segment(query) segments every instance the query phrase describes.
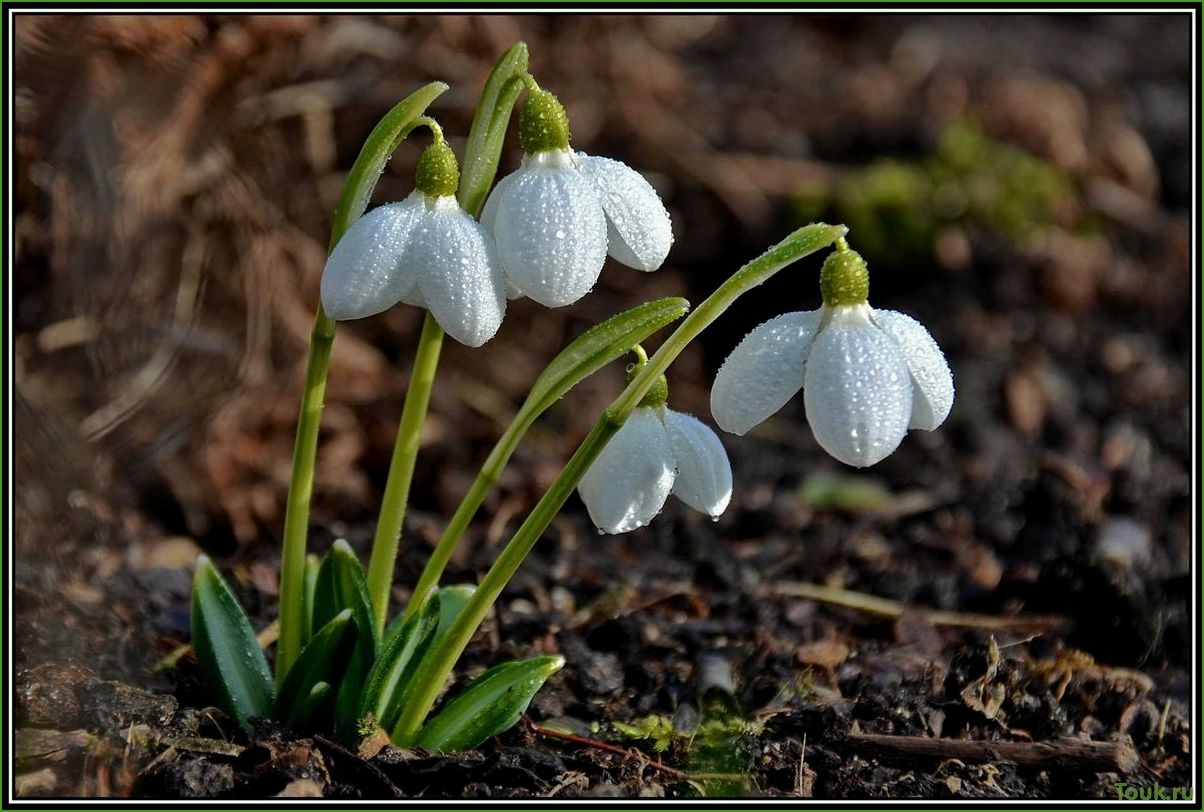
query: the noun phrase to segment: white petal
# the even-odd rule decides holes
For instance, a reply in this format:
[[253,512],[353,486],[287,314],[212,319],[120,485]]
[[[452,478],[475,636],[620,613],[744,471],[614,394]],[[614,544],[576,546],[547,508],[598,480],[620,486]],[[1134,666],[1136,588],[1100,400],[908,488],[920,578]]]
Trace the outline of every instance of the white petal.
[[448,335],[467,346],[477,347],[489,340],[500,327],[505,311],[504,285],[492,239],[484,229],[460,208],[452,196],[437,200],[417,222],[403,261],[414,269],[419,281],[419,288],[428,308]]
[[730,502],[733,482],[731,465],[723,445],[714,431],[693,416],[666,409],[664,421],[677,465],[677,476],[671,492],[692,508],[716,517],[722,514]]
[[897,344],[870,322],[868,304],[832,308],[830,319],[813,343],[804,376],[804,398],[807,417],[817,441],[833,457],[851,466],[864,467],[880,461],[896,449],[906,432],[911,412],[912,387],[909,374]]
[[924,326],[906,314],[888,310],[873,310],[871,317],[874,323],[899,345],[913,383],[913,401],[909,428],[932,431],[942,424],[951,410],[954,398],[954,387],[952,374],[945,357],[936,342]]
[[580,172],[595,184],[607,219],[608,233],[608,254],[626,266],[645,271],[654,271],[662,265],[672,245],[673,237],[670,217],[655,189],[643,176],[620,161],[576,153]]
[[382,312],[395,304],[414,288],[416,281],[409,269],[401,267],[401,257],[409,238],[411,230],[423,204],[421,198],[412,195],[404,201],[379,207],[368,212],[353,224],[339,241],[326,264],[321,283],[321,298],[326,314],[337,320],[356,319]]
[[776,412],[802,387],[805,364],[823,315],[822,309],[816,311],[788,313],[767,321],[750,332],[731,353],[718,372],[711,393],[711,410],[717,424],[729,433],[744,434]]
[[[498,205],[498,201],[514,176],[513,172],[498,181],[485,202],[481,215],[481,224],[496,241],[495,229]],[[511,300],[524,298],[524,294],[514,285],[512,280],[505,279],[505,289],[507,298]]]
[[545,306],[558,307],[573,303],[586,294],[597,280],[606,256],[606,222],[602,206],[592,185],[572,165],[549,165],[539,161],[546,153],[524,158],[524,167],[512,175],[499,191],[493,231],[506,277],[522,293]]
[[495,230],[499,201],[517,173],[511,173],[500,180],[496,183],[487,198],[480,215],[480,223],[490,234],[496,237]]
[[580,481],[578,490],[592,520],[600,530],[610,533],[623,533],[648,524],[661,510],[672,488],[675,477],[674,459],[667,432],[659,414],[651,408],[637,408],[609,442]]

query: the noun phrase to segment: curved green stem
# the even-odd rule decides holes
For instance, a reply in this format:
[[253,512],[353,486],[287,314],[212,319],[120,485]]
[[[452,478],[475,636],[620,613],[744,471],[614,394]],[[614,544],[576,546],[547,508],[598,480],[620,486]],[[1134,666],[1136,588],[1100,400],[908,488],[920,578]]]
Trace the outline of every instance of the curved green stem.
[[[280,686],[301,650],[306,632],[304,601],[305,564],[308,526],[321,415],[336,324],[319,304],[312,333],[304,389],[301,401],[284,523],[280,583],[280,630],[276,659],[276,684]],[[331,251],[357,218],[363,214],[382,171],[393,152],[432,102],[448,88],[443,82],[431,82],[412,94],[389,110],[369,135],[347,176],[332,222],[329,247]]]
[[311,335],[310,349],[296,435],[289,490],[286,504],[280,582],[280,635],[278,640],[276,680],[279,687],[291,664],[299,654],[304,641],[304,586],[307,530],[312,495],[317,446],[326,382],[336,325],[319,305]]
[[387,616],[392,579],[422,428],[426,415],[445,333],[428,310],[425,317],[415,356],[409,388],[405,398],[372,548],[367,577],[378,632],[383,630]]
[[831,244],[847,230],[842,226],[815,224],[804,227],[741,268],[688,316],[635,376],[616,400],[607,408],[539,502],[508,543],[472,595],[423,674],[421,687],[404,710],[393,733],[393,740],[403,746],[414,740],[458,659],[510,578],[554,519],[587,470],[640,401],[681,351],[745,292],[756,287],[793,262]]

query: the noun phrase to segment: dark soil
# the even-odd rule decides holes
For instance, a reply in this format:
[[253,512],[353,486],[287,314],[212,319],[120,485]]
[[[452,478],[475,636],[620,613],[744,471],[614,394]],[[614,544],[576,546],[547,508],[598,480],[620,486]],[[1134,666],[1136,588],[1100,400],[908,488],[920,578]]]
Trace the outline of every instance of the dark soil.
[[[719,794],[845,798],[1114,798],[1115,783],[1189,785],[1192,771],[1192,550],[1189,21],[1184,17],[531,17],[18,19],[16,212],[14,659],[17,793],[30,796],[242,797],[589,797]],[[916,315],[947,352],[959,388],[952,416],[938,432],[910,434],[897,453],[868,472],[852,472],[823,454],[807,430],[800,398],[748,438],[724,437],[737,476],[733,505],[717,524],[672,502],[650,529],[600,538],[574,498],[523,567],[461,662],[460,680],[511,657],[559,651],[569,663],[536,697],[523,724],[472,752],[443,757],[368,743],[359,751],[265,726],[248,738],[212,707],[187,657],[168,670],[155,664],[187,641],[191,564],[200,550],[218,558],[259,628],[275,617],[278,543],[305,346],[333,202],[361,141],[386,106],[433,77],[454,87],[433,109],[449,133],[463,134],[492,58],[519,37],[531,44],[533,72],[567,103],[579,147],[639,166],[660,186],[680,231],[668,266],[651,277],[608,265],[598,290],[577,306],[554,312],[517,302],[498,337],[479,352],[448,344],[419,463],[395,597],[404,599],[440,529],[543,362],[583,327],[636,302],[676,292],[698,302],[730,272],[811,214],[880,228],[893,249],[870,253],[873,304]],[[328,395],[310,541],[317,552],[345,536],[365,559],[421,314],[402,307],[340,331]],[[865,219],[841,185],[881,157],[925,167],[952,119],[972,119],[987,139],[1023,150],[1070,191],[1019,231],[965,211],[920,225]],[[448,573],[448,582],[475,582],[622,382],[620,364],[584,384],[530,432]],[[817,307],[816,261],[808,261],[743,300],[670,370],[672,406],[704,416],[713,371],[744,332],[775,313]],[[1015,743],[1104,742],[1137,755],[1136,767],[1066,761],[888,759],[865,750],[865,734]],[[406,194],[417,150],[405,146],[378,188],[381,202]],[[865,594],[895,601],[892,614],[849,608]]]

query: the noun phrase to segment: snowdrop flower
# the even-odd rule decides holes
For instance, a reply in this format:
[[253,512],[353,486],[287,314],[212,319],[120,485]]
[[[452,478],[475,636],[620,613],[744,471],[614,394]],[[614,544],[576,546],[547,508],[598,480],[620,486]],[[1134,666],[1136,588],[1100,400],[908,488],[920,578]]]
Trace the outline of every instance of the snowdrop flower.
[[908,429],[936,430],[949,414],[955,396],[952,375],[943,353],[925,328],[909,316],[890,310],[875,310],[868,305],[868,273],[864,260],[841,240],[822,268],[821,283],[824,305],[819,310],[783,314],[753,329],[732,352],[717,374],[711,393],[712,414],[721,428],[742,435],[780,409],[802,387],[807,418],[818,443],[837,460],[857,468],[873,465],[895,451]]
[[493,240],[486,230],[460,207],[455,196],[459,174],[454,152],[439,138],[421,155],[416,175],[415,191],[403,201],[374,208],[354,223],[338,243],[327,262],[321,285],[321,299],[327,315],[337,320],[358,319],[381,312],[400,302],[428,309],[446,333],[467,346],[478,347],[490,339],[500,327],[505,311],[505,288]]
[[663,376],[611,439],[580,481],[578,490],[592,520],[601,532],[616,534],[627,532],[646,525],[660,512],[671,493],[691,507],[716,518],[726,509],[732,495],[732,470],[726,453],[716,433],[694,417],[666,408],[667,385]]
[[518,170],[499,181],[485,204],[481,222],[493,234],[511,298],[524,295],[548,307],[569,305],[588,293],[598,279],[607,254],[628,267],[654,272],[664,262],[673,240],[669,216],[654,188],[638,173],[619,161],[577,153],[569,148],[569,122],[564,108],[552,93],[533,88],[520,113],[519,132],[525,155]]

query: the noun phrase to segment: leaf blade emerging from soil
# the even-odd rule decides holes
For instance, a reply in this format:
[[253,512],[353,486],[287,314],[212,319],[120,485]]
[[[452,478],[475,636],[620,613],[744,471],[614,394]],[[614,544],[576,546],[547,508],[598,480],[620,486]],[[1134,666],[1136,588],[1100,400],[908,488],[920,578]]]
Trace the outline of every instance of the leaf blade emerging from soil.
[[194,576],[191,615],[191,632],[199,668],[205,682],[218,698],[219,704],[245,728],[249,729],[251,718],[264,718],[271,714],[275,700],[275,687],[266,659],[257,642],[254,630],[237,599],[218,571],[206,556],[199,556]]

